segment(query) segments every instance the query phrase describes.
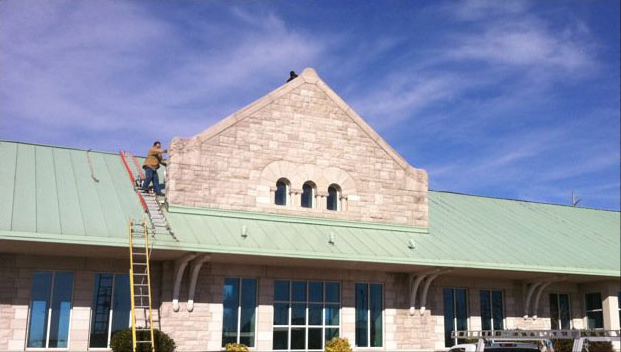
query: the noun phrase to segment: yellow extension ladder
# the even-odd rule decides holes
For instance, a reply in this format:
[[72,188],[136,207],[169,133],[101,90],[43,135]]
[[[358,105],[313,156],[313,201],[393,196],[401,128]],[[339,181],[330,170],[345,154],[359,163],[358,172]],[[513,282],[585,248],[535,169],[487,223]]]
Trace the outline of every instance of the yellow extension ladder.
[[143,344],[150,346],[151,352],[155,352],[154,333],[152,309],[152,299],[150,277],[150,260],[149,233],[147,223],[143,220],[141,223],[130,219],[129,226],[130,278],[131,306],[132,312],[132,331],[133,351],[137,351],[137,346]]

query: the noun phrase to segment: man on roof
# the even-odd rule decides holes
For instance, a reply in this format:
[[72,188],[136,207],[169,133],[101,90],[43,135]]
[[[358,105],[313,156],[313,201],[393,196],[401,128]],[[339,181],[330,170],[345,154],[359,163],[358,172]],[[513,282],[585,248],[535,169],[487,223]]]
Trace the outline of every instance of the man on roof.
[[148,192],[150,182],[153,182],[153,189],[156,195],[161,196],[165,195],[161,192],[161,188],[157,171],[161,164],[165,165],[162,158],[162,153],[167,153],[167,150],[161,148],[161,144],[159,141],[155,141],[152,146],[149,150],[143,166],[143,168],[145,171],[145,179],[142,186],[143,191]]

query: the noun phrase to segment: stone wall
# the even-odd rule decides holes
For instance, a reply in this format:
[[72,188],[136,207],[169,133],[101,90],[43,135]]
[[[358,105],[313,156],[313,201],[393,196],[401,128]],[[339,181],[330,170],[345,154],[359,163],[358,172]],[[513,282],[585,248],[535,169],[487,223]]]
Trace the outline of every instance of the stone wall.
[[[93,301],[94,279],[95,273],[115,273],[122,274],[127,273],[129,266],[128,261],[112,259],[21,255],[1,253],[0,258],[0,351],[25,351],[32,279],[34,271],[69,271],[74,273],[73,299],[72,303],[68,351],[87,351],[90,335],[91,306]],[[159,287],[159,270],[157,264],[151,268],[153,272],[153,287]],[[155,305],[159,305],[159,299],[158,290],[154,290]]]
[[[428,211],[427,202],[428,180],[425,170],[414,168],[400,156],[323,82],[312,69],[307,69],[299,77],[194,137],[186,139],[176,138],[171,143],[167,176],[167,201],[172,205],[271,212],[296,215],[422,226],[428,226]],[[289,200],[287,206],[274,205],[274,189],[279,178],[286,178],[290,183],[288,190]],[[299,204],[302,187],[305,181],[312,181],[316,186],[313,209],[303,208]],[[332,184],[337,184],[341,189],[339,211],[326,210],[327,189]]]
[[[272,350],[273,285],[274,279],[340,281],[341,295],[340,329],[343,336],[355,342],[355,283],[383,283],[384,303],[384,350],[421,351],[444,350],[444,314],[443,291],[445,287],[466,288],[468,297],[468,327],[472,330],[481,329],[479,290],[500,290],[504,293],[505,329],[550,329],[550,319],[548,294],[552,292],[569,294],[572,313],[572,328],[585,328],[584,305],[584,292],[601,292],[604,303],[606,329],[618,329],[618,307],[612,296],[619,289],[618,282],[610,281],[586,284],[559,282],[548,287],[541,296],[537,318],[523,319],[525,289],[522,282],[507,279],[454,276],[446,274],[435,280],[431,286],[424,314],[409,315],[408,275],[403,273],[325,268],[285,267],[214,263],[205,264],[199,275],[193,312],[187,312],[188,269],[181,284],[179,312],[172,310],[173,262],[158,262],[153,265],[154,306],[160,317],[160,328],[174,338],[180,351],[219,350],[221,345],[223,309],[222,304],[222,290],[225,277],[245,277],[258,279],[258,305],[256,313],[256,346],[258,350]],[[75,275],[70,331],[70,351],[84,351],[88,348],[94,273],[124,273],[128,265],[120,260],[2,254],[0,258],[0,351],[24,351],[25,345],[32,275],[35,270],[56,270],[73,271]]]

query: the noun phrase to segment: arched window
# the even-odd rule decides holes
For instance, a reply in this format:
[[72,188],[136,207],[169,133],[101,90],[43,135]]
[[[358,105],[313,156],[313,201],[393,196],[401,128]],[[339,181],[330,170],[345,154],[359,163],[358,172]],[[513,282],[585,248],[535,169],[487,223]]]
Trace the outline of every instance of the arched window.
[[287,201],[289,185],[289,181],[286,178],[282,178],[277,181],[276,185],[275,198],[274,203],[277,205],[287,205]]
[[327,210],[332,210],[334,211],[339,210],[339,206],[340,188],[337,184],[333,184],[329,186],[328,191],[327,202],[326,204]]
[[310,208],[314,208],[315,187],[314,183],[310,181],[308,181],[303,184],[301,198],[301,207]]

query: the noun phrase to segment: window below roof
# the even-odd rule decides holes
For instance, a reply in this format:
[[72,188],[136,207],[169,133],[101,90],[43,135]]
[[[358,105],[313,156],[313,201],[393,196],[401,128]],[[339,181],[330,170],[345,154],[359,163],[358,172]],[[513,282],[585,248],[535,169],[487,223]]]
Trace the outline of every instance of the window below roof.
[[282,178],[277,181],[276,186],[275,197],[274,204],[283,206],[288,204],[288,195],[289,191],[290,183],[286,178]]

